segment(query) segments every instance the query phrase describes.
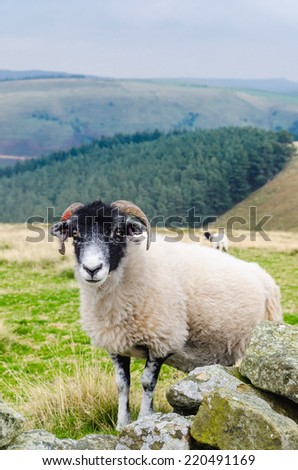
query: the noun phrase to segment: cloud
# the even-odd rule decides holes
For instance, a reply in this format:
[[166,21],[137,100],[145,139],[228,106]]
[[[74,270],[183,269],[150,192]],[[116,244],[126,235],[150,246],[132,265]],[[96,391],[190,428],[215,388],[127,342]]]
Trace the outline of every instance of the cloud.
[[0,0],[1,29],[0,34],[0,63],[2,68],[41,68],[120,76],[247,76],[254,77],[276,74],[298,79],[298,65],[294,60],[298,38],[298,13],[297,0],[208,0],[152,0],[148,1],[134,0],[40,0]]
[[[298,13],[297,0],[285,0],[281,1],[277,0],[262,0],[254,2],[254,9],[257,15],[261,15],[263,19],[271,20],[275,20],[276,23],[288,25],[290,28],[292,24],[293,25],[298,23]],[[248,4],[250,3],[248,0]]]

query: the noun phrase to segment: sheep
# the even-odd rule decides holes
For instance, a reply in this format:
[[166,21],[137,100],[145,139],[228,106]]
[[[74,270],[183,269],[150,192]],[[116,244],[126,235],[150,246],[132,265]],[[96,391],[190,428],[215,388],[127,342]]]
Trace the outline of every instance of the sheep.
[[211,234],[211,233],[207,231],[208,232],[204,232],[204,237],[205,239],[210,241],[212,248],[218,249],[221,251],[228,252],[228,248],[229,242],[227,237],[223,232],[219,232]]
[[75,271],[80,289],[80,303],[82,327],[90,337],[93,344],[106,350],[114,363],[118,393],[118,410],[117,429],[129,424],[130,357],[144,358],[146,362],[141,379],[143,391],[139,417],[153,413],[153,394],[163,362],[187,372],[198,366],[214,364],[233,365],[242,357],[249,341],[252,330],[257,323],[267,320],[278,321],[282,319],[279,289],[271,277],[259,266],[198,244],[170,243],[158,235],[155,243],[150,243],[150,225],[146,216],[138,206],[126,201],[117,201],[109,205],[96,201],[85,206],[80,203],[73,203],[63,214],[60,221],[51,228],[51,233],[60,240],[60,253],[65,253],[65,240],[72,237],[76,262]]

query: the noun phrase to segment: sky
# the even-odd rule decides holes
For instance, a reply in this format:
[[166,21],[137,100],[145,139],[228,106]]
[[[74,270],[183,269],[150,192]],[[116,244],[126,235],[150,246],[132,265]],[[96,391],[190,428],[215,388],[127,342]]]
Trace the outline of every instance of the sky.
[[152,78],[169,77],[258,79],[283,78],[298,82],[298,0],[292,0],[4,0],[0,0],[0,69],[13,70],[37,70],[60,71],[123,78]]

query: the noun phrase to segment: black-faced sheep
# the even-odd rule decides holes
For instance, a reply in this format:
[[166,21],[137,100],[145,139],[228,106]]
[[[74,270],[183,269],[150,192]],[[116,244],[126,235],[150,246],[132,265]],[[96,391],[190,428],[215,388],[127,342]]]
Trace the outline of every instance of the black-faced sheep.
[[221,251],[228,252],[228,250],[229,242],[227,237],[224,233],[220,232],[215,233],[211,234],[211,233],[207,231],[208,232],[204,232],[204,235],[205,239],[210,241],[211,245],[211,247],[217,249]]
[[[98,201],[84,206],[79,203],[70,206],[64,213],[60,222],[52,226],[51,233],[60,239],[60,252],[65,253],[64,242],[70,236],[73,240],[76,262],[76,274],[80,287],[81,317],[83,326],[95,345],[106,349],[114,362],[119,395],[118,418],[118,429],[129,423],[130,356],[146,358],[146,363],[142,376],[143,395],[140,416],[151,413],[153,409],[153,393],[161,366],[164,362],[185,371],[209,364],[231,365],[241,358],[249,341],[252,330],[257,323],[267,320],[282,320],[279,289],[269,275],[257,265],[245,262],[223,253],[196,244],[178,243],[167,243],[160,237],[150,246],[150,226],[146,216],[135,204],[124,201],[118,201],[110,205]],[[130,216],[138,218],[141,223],[134,222]],[[147,230],[147,251],[145,236]]]

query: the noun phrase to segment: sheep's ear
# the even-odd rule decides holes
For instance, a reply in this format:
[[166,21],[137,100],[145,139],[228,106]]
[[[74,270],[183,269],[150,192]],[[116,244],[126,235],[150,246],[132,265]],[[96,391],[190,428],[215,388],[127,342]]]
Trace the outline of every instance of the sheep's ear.
[[50,232],[53,236],[55,236],[59,239],[60,243],[60,246],[58,250],[60,254],[64,255],[65,253],[65,245],[64,243],[70,235],[70,225],[69,221],[60,221],[51,227]]
[[128,219],[126,223],[126,231],[128,239],[134,242],[139,243],[143,240],[145,239],[145,237],[143,233],[145,229],[144,225],[138,221],[132,220],[133,219]]

